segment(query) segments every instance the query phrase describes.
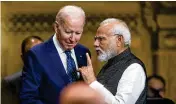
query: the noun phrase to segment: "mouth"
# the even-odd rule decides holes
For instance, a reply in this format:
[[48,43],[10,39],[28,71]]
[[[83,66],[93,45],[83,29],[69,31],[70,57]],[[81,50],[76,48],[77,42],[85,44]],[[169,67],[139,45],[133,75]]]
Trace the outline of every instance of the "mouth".
[[73,46],[77,43],[67,43],[68,46]]
[[69,46],[73,46],[75,44],[66,44]]
[[96,50],[97,55],[101,54],[101,51],[100,50]]

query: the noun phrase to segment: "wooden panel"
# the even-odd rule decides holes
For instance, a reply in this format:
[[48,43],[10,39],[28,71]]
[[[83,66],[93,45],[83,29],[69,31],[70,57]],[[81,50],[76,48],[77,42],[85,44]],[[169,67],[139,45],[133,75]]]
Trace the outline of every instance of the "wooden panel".
[[[43,13],[58,12],[58,11],[62,6],[69,5],[77,5],[82,7],[86,12],[87,13],[101,13],[105,14],[114,13],[122,13],[127,14],[125,13],[131,14],[136,13],[140,13],[140,7],[139,2],[119,2],[121,1],[113,2],[109,2],[105,1],[99,2],[89,1],[85,2],[77,1],[78,2],[69,1],[65,2],[67,1],[34,1],[36,2],[28,1],[20,1],[16,2],[12,1],[6,1],[6,2],[2,2],[2,4],[4,3],[5,6],[9,8],[8,9],[9,13],[20,13],[18,12],[25,13]],[[26,8],[21,8],[21,6],[25,7]]]
[[176,51],[176,30],[163,30],[159,32],[159,48],[162,49],[171,49],[171,50],[175,49]]
[[176,69],[175,71],[176,65],[176,49],[175,51],[173,50],[174,51],[168,50],[160,50],[156,53],[158,56],[158,74],[162,76],[163,76],[166,81],[166,97],[170,98],[176,102],[176,94],[175,96],[176,88],[176,75],[175,77],[176,73]]
[[164,15],[162,14],[157,16],[157,21],[160,28],[176,28],[176,18],[175,20],[176,16],[175,14],[171,15],[165,15],[167,14]]

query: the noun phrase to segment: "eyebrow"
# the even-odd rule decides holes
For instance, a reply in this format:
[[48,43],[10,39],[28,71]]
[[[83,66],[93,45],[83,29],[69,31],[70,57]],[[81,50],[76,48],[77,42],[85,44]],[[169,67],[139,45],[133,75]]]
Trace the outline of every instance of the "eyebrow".
[[93,36],[96,37],[105,37],[103,36]]
[[83,29],[79,30],[77,30],[75,31],[70,28],[65,24],[64,23],[61,27],[65,30],[63,31],[68,31],[80,33],[83,33]]
[[106,37],[102,36],[96,36],[94,37],[95,41],[97,39],[104,39]]

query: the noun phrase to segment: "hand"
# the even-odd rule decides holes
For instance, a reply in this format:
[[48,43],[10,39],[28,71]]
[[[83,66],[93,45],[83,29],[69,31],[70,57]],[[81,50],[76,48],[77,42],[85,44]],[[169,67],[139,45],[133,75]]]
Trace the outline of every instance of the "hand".
[[83,78],[86,83],[90,84],[94,81],[96,80],[96,79],[93,69],[91,60],[88,53],[86,53],[87,61],[87,66],[82,66],[84,67],[79,68],[79,70],[81,73]]

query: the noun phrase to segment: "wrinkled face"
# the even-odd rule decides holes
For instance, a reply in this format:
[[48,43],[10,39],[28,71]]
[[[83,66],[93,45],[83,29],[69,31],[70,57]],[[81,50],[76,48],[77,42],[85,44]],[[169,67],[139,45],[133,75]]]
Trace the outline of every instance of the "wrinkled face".
[[81,37],[83,32],[84,22],[84,18],[82,17],[78,18],[74,18],[66,17],[64,22],[59,24],[57,21],[56,24],[55,30],[57,38],[59,42],[64,50],[70,50],[74,48],[77,44],[79,41]]
[[102,61],[106,61],[115,56],[116,54],[117,56],[117,54],[116,50],[117,52],[116,37],[117,35],[112,34],[108,31],[112,28],[112,25],[107,25],[103,26],[100,26],[98,29],[95,37],[94,46],[96,50],[98,57],[99,60]]

